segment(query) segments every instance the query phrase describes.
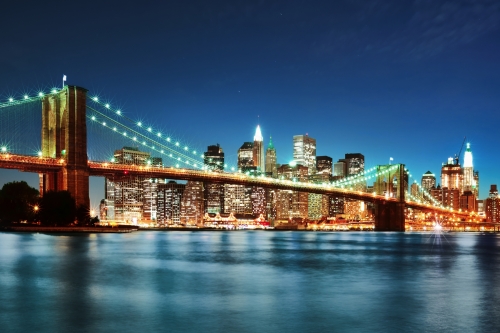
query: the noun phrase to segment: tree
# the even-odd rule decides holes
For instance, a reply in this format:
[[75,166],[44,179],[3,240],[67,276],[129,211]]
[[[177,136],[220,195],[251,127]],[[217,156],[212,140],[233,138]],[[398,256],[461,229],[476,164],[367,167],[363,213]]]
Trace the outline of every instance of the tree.
[[39,196],[38,190],[29,186],[25,181],[15,181],[4,184],[4,185],[0,191],[0,220],[5,223],[16,222],[25,220],[30,221],[35,220],[36,214],[37,203]]
[[76,204],[75,200],[68,191],[49,191],[44,194],[40,201],[40,220],[43,225],[69,225],[75,221],[76,213]]
[[76,210],[76,216],[77,220],[80,225],[84,225],[89,224],[91,219],[90,214],[89,208],[83,205],[79,205]]

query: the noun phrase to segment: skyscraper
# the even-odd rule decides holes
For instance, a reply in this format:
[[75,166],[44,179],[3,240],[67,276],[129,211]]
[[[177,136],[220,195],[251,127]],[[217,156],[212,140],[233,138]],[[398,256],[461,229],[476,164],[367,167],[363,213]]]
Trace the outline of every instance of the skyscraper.
[[441,188],[456,189],[460,192],[462,191],[461,180],[462,176],[462,172],[461,167],[459,163],[454,163],[453,158],[449,157],[447,163],[442,165],[441,172]]
[[179,224],[181,215],[181,205],[183,193],[186,186],[185,184],[179,184],[174,181],[170,181],[165,184],[159,184],[157,188],[157,220],[162,223],[169,223]]
[[253,161],[254,165],[260,173],[261,172],[265,172],[265,154],[263,144],[263,138],[261,132],[260,126],[258,124],[254,138],[253,147]]
[[[224,186],[222,183],[204,182],[203,190],[204,196],[204,208],[205,212],[212,213],[219,213],[223,211],[224,203]],[[217,170],[221,171],[224,170],[224,165],[225,163],[223,150],[218,143],[217,145],[212,145],[207,147],[207,150],[204,154],[204,163],[207,168],[211,170]]]
[[429,191],[434,187],[436,186],[436,178],[434,174],[432,172],[428,171],[422,176],[421,181],[421,186],[428,191]]
[[317,173],[322,174],[326,174],[330,176],[332,176],[332,158],[328,156],[317,156],[316,159],[316,167]]
[[217,145],[212,145],[207,147],[207,151],[204,154],[204,163],[209,169],[216,170],[224,170],[224,154],[223,150],[218,143]]
[[307,135],[297,135],[293,137],[293,158],[296,163],[308,167],[308,174],[314,174],[316,171],[316,140],[310,137],[306,134]]
[[243,172],[245,172],[251,170],[255,170],[253,159],[253,143],[251,142],[244,142],[242,146],[239,148],[238,153],[238,168]]
[[344,161],[346,162],[347,166],[347,176],[356,175],[362,173],[364,170],[365,161],[364,159],[364,155],[363,155],[359,153],[346,153]]
[[276,178],[277,176],[277,159],[276,150],[272,142],[272,138],[270,136],[270,140],[266,152],[265,167],[265,171],[266,175]]
[[499,223],[500,221],[500,199],[498,194],[497,185],[491,185],[490,189],[489,196],[486,200],[485,207],[486,221],[495,223]]
[[463,177],[463,191],[470,191],[472,192],[475,188],[474,178],[473,165],[473,158],[472,153],[470,147],[470,143],[467,143],[467,147],[465,152],[464,154]]

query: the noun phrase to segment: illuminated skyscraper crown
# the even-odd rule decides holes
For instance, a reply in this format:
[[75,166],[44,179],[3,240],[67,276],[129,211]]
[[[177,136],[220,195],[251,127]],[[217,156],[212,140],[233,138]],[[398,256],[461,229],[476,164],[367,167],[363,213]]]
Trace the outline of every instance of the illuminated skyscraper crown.
[[260,128],[260,125],[258,125],[256,131],[254,138],[254,141],[263,141],[263,139]]
[[468,167],[472,168],[473,166],[473,158],[472,153],[470,147],[470,143],[467,143],[467,148],[464,154],[464,163],[463,167],[465,168]]

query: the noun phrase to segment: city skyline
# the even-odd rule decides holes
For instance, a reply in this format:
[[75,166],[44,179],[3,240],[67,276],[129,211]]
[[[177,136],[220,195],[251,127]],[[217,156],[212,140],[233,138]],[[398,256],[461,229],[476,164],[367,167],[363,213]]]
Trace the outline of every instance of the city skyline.
[[[84,87],[121,108],[129,115],[162,125],[175,136],[204,152],[207,146],[220,143],[228,161],[236,161],[238,149],[244,141],[252,141],[256,126],[260,125],[266,148],[272,136],[279,164],[285,164],[293,159],[293,136],[307,134],[317,139],[317,156],[330,156],[335,162],[347,153],[362,153],[368,167],[387,163],[405,163],[418,182],[427,170],[439,176],[442,163],[459,152],[464,136],[470,140],[475,169],[480,173],[481,190],[480,199],[487,198],[489,185],[500,183],[495,168],[500,162],[495,143],[500,102],[496,89],[500,76],[499,7],[486,1],[473,4],[438,1],[401,4],[395,1],[378,1],[367,5],[345,1],[330,3],[318,1],[306,5],[296,1],[267,3],[195,2],[191,5],[175,4],[139,8],[129,4],[118,7],[91,1],[74,16],[76,4],[69,4],[56,15],[40,3],[22,9],[20,4],[10,3],[3,10],[7,17],[0,24],[7,33],[1,58],[0,100],[49,85],[60,86],[62,75],[67,75],[68,83]],[[36,176],[0,170],[1,182]],[[43,38],[24,42],[35,31],[46,37],[57,31],[59,38],[48,44]],[[91,179],[91,187],[103,191],[103,179]],[[14,18],[21,11],[27,21],[20,26]],[[93,205],[102,198],[92,198]]]

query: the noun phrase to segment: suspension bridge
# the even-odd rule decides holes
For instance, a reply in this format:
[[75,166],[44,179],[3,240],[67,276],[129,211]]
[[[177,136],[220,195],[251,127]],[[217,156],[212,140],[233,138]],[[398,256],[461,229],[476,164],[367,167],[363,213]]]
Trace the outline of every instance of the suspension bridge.
[[[410,209],[453,217],[466,218],[468,214],[442,205],[422,188],[423,197],[415,198],[409,192],[410,173],[403,164],[379,165],[368,169],[359,174],[332,182],[313,183],[298,181],[294,179],[281,179],[243,173],[233,167],[225,165],[225,171],[212,170],[204,164],[203,154],[173,138],[160,129],[135,120],[124,112],[90,94],[85,88],[68,85],[61,89],[53,89],[46,93],[40,92],[24,94],[17,98],[10,97],[0,105],[0,168],[13,169],[40,174],[40,194],[53,190],[68,190],[79,205],[90,207],[89,190],[89,176],[114,177],[144,177],[254,186],[273,189],[322,194],[373,203],[374,209],[375,229],[381,231],[405,231],[405,210]],[[157,164],[150,162],[139,165],[118,163],[109,152],[128,144],[133,144],[162,158],[163,163]],[[369,192],[360,190],[358,184],[364,184],[373,182],[373,190]]]

